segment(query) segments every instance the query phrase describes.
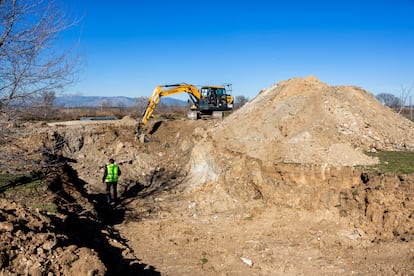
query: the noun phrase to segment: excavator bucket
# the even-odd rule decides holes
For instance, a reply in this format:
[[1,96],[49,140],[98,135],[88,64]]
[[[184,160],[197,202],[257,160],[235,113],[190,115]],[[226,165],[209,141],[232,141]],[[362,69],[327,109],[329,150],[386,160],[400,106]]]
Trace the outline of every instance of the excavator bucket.
[[138,140],[142,143],[148,142],[149,140],[147,136],[143,133],[144,134],[140,134],[138,137]]
[[142,143],[149,142],[150,140],[145,133],[144,129],[141,123],[140,122],[137,126],[136,131],[136,138]]
[[143,131],[142,130],[141,124],[139,123],[136,128],[136,134],[138,137],[141,133],[142,134]]

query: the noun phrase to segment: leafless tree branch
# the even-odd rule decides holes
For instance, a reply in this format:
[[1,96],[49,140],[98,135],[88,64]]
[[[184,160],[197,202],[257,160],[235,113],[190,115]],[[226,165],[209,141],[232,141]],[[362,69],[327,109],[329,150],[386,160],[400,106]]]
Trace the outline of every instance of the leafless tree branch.
[[401,86],[401,105],[399,110],[398,112],[400,115],[403,109],[406,104],[407,98],[410,96],[411,92],[414,87],[414,83],[408,88],[407,88],[402,85]]
[[45,91],[56,91],[73,82],[74,78],[73,74],[76,70],[79,61],[73,54],[73,49],[60,50],[56,43],[61,33],[74,25],[77,21],[72,21],[64,14],[64,10],[57,0],[0,0],[0,7],[0,109],[8,106],[14,101],[20,104],[31,97],[40,95]]

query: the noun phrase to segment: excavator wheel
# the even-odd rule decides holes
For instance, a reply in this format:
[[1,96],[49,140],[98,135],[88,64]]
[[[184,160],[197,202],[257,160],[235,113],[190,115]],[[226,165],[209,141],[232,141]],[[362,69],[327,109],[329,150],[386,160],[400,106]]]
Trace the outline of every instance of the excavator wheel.
[[192,111],[189,111],[187,115],[188,119],[192,120],[196,120],[199,119],[199,115],[197,111],[196,111],[190,110]]
[[221,111],[214,111],[212,114],[212,118],[217,119],[223,119],[224,115],[225,114]]

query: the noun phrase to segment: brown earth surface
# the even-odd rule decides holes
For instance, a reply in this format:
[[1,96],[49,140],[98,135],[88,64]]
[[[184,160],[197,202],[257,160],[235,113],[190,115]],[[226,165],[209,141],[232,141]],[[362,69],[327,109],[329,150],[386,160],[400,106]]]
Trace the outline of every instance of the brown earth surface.
[[[36,124],[15,125],[17,138],[5,137],[7,144],[1,143],[4,164],[0,166],[3,173],[30,170],[30,160],[36,160],[42,165],[58,164],[47,172],[47,188],[18,197],[3,193],[0,203],[0,230],[1,236],[0,273],[4,275],[28,274],[93,275],[200,275],[414,275],[414,176],[391,173],[380,173],[365,169],[379,161],[365,155],[365,151],[390,150],[414,150],[414,124],[378,102],[372,95],[360,88],[348,86],[330,86],[311,76],[281,82],[261,92],[247,104],[222,120],[152,119],[147,130],[149,142],[142,144],[135,137],[136,120],[126,117],[119,121],[107,122]],[[114,206],[105,205],[101,170],[111,156],[121,165],[122,174],[119,184],[120,201]],[[28,165],[19,169],[6,163],[12,153],[21,155]],[[41,201],[56,204],[58,212],[46,211],[33,202],[33,195]]]

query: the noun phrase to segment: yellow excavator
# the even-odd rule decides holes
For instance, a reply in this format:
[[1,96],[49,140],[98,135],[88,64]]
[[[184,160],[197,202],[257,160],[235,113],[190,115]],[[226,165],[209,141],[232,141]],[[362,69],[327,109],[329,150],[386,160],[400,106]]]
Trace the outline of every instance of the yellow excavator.
[[202,115],[209,115],[216,118],[223,117],[223,112],[228,111],[233,109],[233,104],[234,100],[231,94],[225,89],[229,86],[231,91],[231,85],[229,84],[218,86],[201,86],[200,89],[193,85],[184,83],[180,84],[164,85],[160,85],[156,87],[152,95],[149,99],[147,106],[143,112],[142,117],[137,126],[137,136],[141,135],[144,127],[151,116],[157,105],[162,97],[182,93],[187,93],[191,101],[191,109],[188,113],[188,119],[199,119]]

